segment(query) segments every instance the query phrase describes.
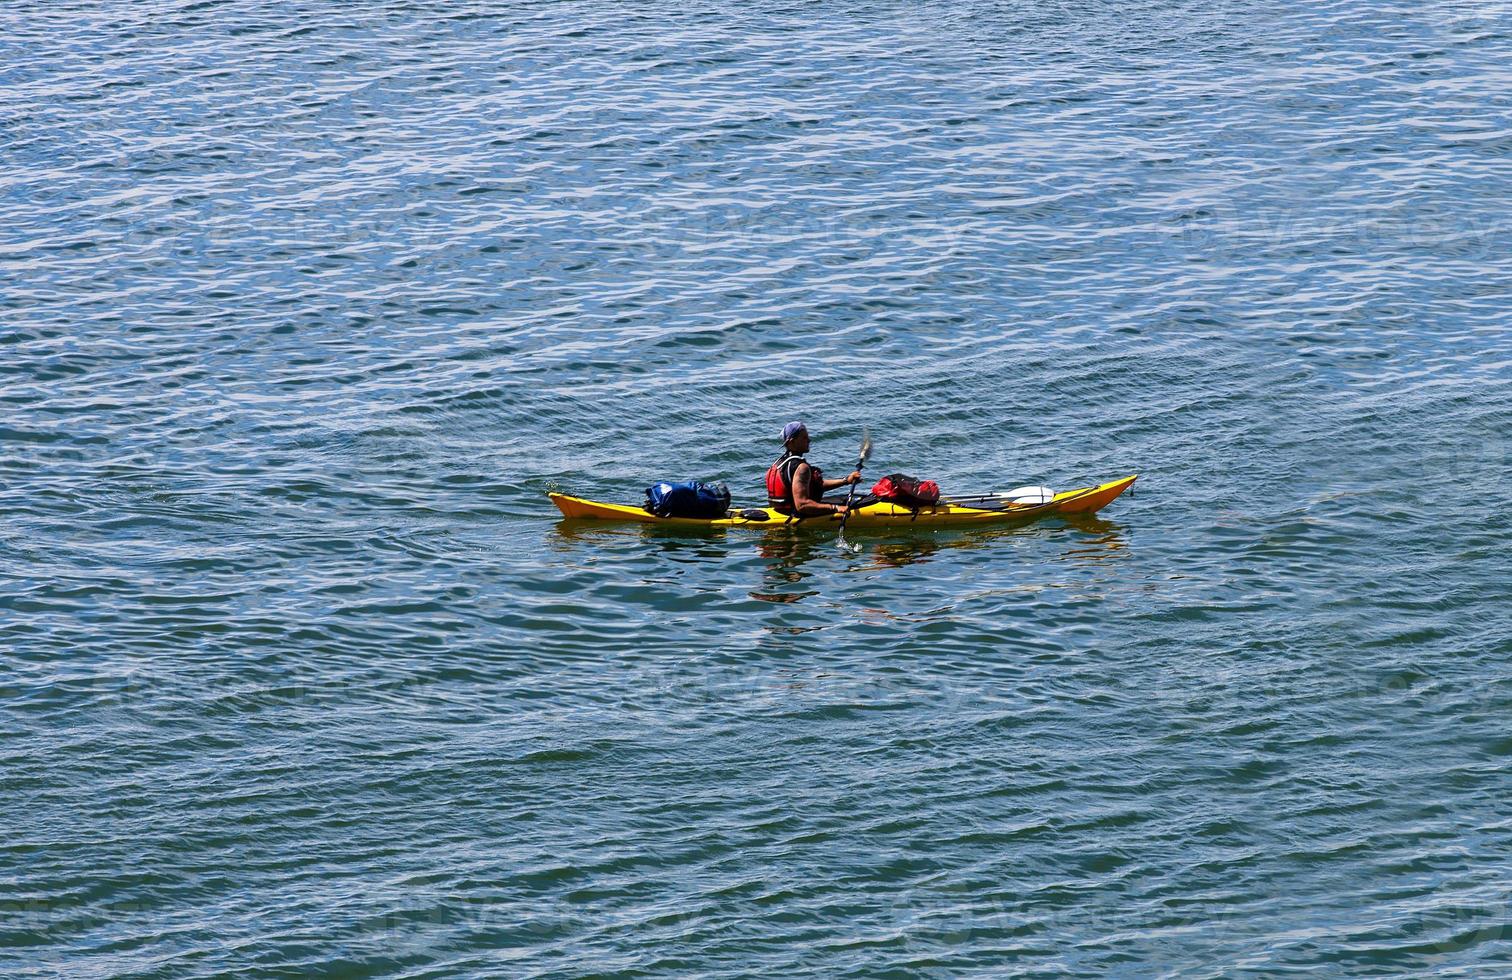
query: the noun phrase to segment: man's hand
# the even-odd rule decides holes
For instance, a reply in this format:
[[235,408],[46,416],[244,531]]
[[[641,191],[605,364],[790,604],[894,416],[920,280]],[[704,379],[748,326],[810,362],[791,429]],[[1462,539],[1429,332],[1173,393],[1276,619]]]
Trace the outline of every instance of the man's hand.
[[859,483],[861,476],[860,471],[853,471],[846,479],[845,484],[855,484]]

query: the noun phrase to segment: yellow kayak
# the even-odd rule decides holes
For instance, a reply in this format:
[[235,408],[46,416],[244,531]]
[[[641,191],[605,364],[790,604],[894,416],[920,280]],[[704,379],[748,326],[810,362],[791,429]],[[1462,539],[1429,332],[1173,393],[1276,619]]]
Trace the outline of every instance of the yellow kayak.
[[[931,527],[963,527],[1034,519],[1050,516],[1093,514],[1114,500],[1136,481],[1136,474],[1112,482],[1057,493],[1048,502],[1037,504],[1005,503],[1001,505],[968,506],[943,501],[937,506],[919,508],[918,512],[887,502],[878,502],[854,511],[846,527],[926,526]],[[761,528],[839,525],[839,515],[795,519],[766,508],[731,510],[726,518],[713,519],[656,517],[640,507],[598,502],[564,494],[550,493],[549,497],[566,518],[712,528],[738,527]]]

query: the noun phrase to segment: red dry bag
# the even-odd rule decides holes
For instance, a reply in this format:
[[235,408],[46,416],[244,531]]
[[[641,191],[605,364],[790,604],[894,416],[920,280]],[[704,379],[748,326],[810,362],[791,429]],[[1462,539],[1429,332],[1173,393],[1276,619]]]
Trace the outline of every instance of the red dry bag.
[[879,480],[872,488],[872,493],[880,500],[890,502],[913,509],[937,504],[940,498],[940,489],[933,480],[922,480],[902,474],[891,474]]

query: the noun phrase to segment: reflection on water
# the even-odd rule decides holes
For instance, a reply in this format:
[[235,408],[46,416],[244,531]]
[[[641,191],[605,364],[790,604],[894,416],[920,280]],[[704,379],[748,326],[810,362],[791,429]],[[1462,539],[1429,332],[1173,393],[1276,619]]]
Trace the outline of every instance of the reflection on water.
[[[896,530],[856,529],[849,540],[863,547],[858,559],[847,571],[864,572],[894,569],[930,562],[948,551],[985,551],[1009,537],[1030,533],[1054,534],[1069,529],[1079,532],[1067,538],[1066,551],[1053,561],[1098,565],[1112,560],[1129,545],[1119,524],[1089,516],[1042,521],[1030,528],[1023,525],[959,530],[919,529],[900,536]],[[758,542],[757,551],[766,564],[763,576],[767,588],[751,594],[752,598],[776,602],[794,602],[815,592],[783,592],[781,586],[798,584],[814,573],[806,568],[814,559],[840,555],[832,537],[801,533],[768,533]]]
[[796,531],[764,533],[757,543],[756,552],[762,562],[763,589],[749,593],[751,598],[767,602],[790,603],[818,594],[817,590],[795,591],[790,589],[815,573],[808,566],[823,553],[834,554],[839,552],[834,537]]
[[863,553],[870,559],[866,567],[875,568],[902,567],[911,564],[928,562],[931,556],[940,549],[941,543],[932,537],[916,541],[880,542],[872,549],[863,549]]
[[1116,559],[1129,547],[1121,524],[1091,515],[1084,515],[1065,519],[1065,524],[1088,536],[1078,538],[1076,542],[1061,558],[1053,560],[1083,564],[1102,564]]
[[675,555],[695,550],[708,555],[710,544],[719,544],[720,550],[711,553],[722,553],[727,540],[726,529],[693,525],[674,526],[643,523],[622,523],[611,521],[579,519],[561,519],[555,522],[556,543],[575,545],[594,542],[617,543],[636,542],[653,550]]
[[1082,565],[1103,565],[1119,557],[1129,546],[1122,525],[1092,516],[1045,519],[1034,524],[962,529],[853,529],[849,539],[863,548],[857,556],[840,551],[833,534],[816,533],[808,529],[770,529],[764,530],[678,527],[569,520],[558,521],[547,545],[558,553],[578,555],[613,552],[619,560],[725,565],[730,575],[738,577],[749,573],[745,558],[754,555],[760,570],[760,584],[746,593],[752,600],[789,605],[822,593],[814,581],[824,575],[887,572],[975,552],[985,561],[998,561],[993,549],[1005,550],[1001,560],[1016,560],[1007,554],[1007,543],[1026,534],[1064,542],[1061,551],[1037,560]]

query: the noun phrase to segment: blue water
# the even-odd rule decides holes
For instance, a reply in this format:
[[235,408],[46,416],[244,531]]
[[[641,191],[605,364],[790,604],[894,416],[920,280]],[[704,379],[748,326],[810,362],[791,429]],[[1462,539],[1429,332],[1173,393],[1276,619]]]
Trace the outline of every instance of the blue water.
[[[1512,255],[1512,17],[1504,3],[745,3],[741,4],[196,2],[12,4],[0,17],[0,959],[5,976],[1274,976],[1505,976],[1512,972],[1511,716]],[[721,479],[752,504],[789,418],[809,422],[816,464],[845,473],[865,428],[878,444],[867,473],[916,472],[958,492],[1142,478],[1095,520],[970,531],[856,532],[851,555],[828,533],[711,533],[559,522],[547,489],[631,503],[657,478]]]

